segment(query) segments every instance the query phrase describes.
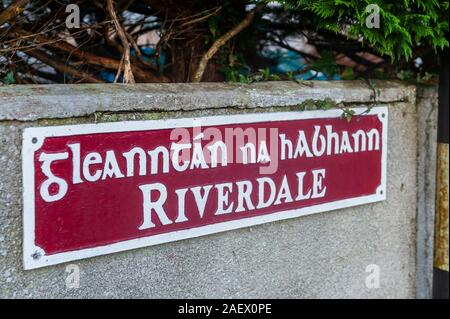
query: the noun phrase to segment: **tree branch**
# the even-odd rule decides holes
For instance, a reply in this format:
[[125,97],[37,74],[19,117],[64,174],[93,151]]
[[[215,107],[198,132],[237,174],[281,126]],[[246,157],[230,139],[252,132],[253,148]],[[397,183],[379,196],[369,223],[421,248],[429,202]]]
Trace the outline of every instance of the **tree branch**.
[[[76,57],[85,61],[89,64],[99,66],[107,69],[114,70],[121,69],[120,61],[112,58],[99,56],[79,49],[76,47],[66,42],[62,39],[53,40],[43,35],[35,34],[16,28],[8,34],[9,36],[16,37],[29,41],[34,41],[37,45],[35,46],[44,45],[56,49],[68,52],[71,56]],[[134,74],[138,79],[144,82],[169,82],[165,77],[156,75],[151,72],[147,72],[139,67],[132,65],[131,67]]]
[[35,49],[24,52],[28,55],[31,56],[52,67],[56,70],[62,73],[68,73],[77,78],[89,83],[104,83],[104,82],[89,74],[78,70],[75,68],[67,65],[57,60],[53,57],[40,50]]
[[266,4],[258,4],[254,9],[250,11],[242,21],[232,29],[216,40],[206,53],[202,57],[200,61],[197,69],[193,77],[192,82],[200,82],[206,69],[207,65],[209,61],[218,51],[223,45],[251,24],[257,11],[263,8]]
[[30,2],[30,0],[14,0],[4,11],[0,12],[0,26],[1,26],[6,23],[13,19],[22,13],[26,4]]
[[[124,74],[124,83],[135,83],[133,73],[131,68],[130,55],[130,45],[127,38],[126,33],[119,21],[114,8],[113,0],[107,0],[107,8],[108,12],[112,19],[116,29],[118,35],[122,43],[123,51],[123,62],[124,66],[123,70]],[[121,71],[119,68],[118,75]]]

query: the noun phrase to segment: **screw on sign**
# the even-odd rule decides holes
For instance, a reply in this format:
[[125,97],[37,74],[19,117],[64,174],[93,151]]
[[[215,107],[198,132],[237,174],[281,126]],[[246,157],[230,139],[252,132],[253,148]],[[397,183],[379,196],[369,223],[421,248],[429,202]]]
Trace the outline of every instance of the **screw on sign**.
[[343,119],[341,110],[295,112],[224,116],[196,119],[108,123],[89,125],[29,128],[24,131],[23,143],[24,223],[24,266],[29,269],[141,247],[194,237],[291,218],[384,200],[386,195],[387,108],[378,106],[367,112],[363,109],[355,110],[364,114],[350,121]]

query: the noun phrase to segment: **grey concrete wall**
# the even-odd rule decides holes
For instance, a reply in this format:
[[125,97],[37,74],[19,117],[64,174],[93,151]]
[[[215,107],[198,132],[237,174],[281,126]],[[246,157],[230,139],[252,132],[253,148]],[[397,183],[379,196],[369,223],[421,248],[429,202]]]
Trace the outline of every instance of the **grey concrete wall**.
[[417,135],[418,151],[418,200],[417,225],[417,297],[423,299],[428,299],[432,297],[433,252],[434,234],[435,201],[436,159],[436,153],[438,106],[438,90],[437,86],[420,86],[417,90],[417,101],[418,123]]
[[[372,91],[364,82],[314,82],[312,87],[290,82],[277,82],[246,85],[202,84],[115,86],[111,85],[49,86],[0,86],[0,298],[28,297],[43,298],[104,298],[108,297],[127,298],[336,298],[412,298],[416,297],[417,195],[417,110],[415,106],[415,88],[395,82],[377,82],[381,92],[377,103],[389,106],[389,116],[387,201],[329,212],[145,248],[73,262],[81,269],[81,287],[77,289],[66,289],[66,264],[25,271],[22,266],[21,134],[24,127],[112,121],[188,117],[201,115],[268,112],[296,109],[306,100],[322,100],[327,98],[353,106],[372,105]],[[368,289],[365,284],[366,268],[370,263],[380,266],[380,289]]]

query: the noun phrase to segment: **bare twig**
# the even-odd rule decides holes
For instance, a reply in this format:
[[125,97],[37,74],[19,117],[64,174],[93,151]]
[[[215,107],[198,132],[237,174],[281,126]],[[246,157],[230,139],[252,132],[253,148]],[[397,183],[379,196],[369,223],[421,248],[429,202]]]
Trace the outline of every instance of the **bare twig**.
[[124,31],[126,36],[129,41],[129,42],[133,48],[136,52],[136,55],[140,58],[142,58],[142,54],[140,49],[133,37],[132,37],[130,33],[128,33],[125,29]]
[[[117,72],[114,80],[114,83],[117,83],[119,79],[120,75],[121,72]],[[120,62],[118,70],[121,70],[123,66],[123,55],[122,58],[120,61]]]
[[14,0],[6,9],[1,12],[0,13],[0,26],[10,21],[22,13],[26,4],[30,2],[30,0]]
[[26,51],[26,54],[35,58],[48,65],[52,67],[58,71],[64,73],[68,73],[75,77],[84,81],[84,82],[95,83],[104,83],[104,82],[89,74],[78,70],[61,62],[57,60],[53,57],[40,50],[35,49],[33,50]]
[[251,24],[257,11],[263,8],[264,4],[259,4],[247,14],[245,18],[237,25],[214,42],[207,52],[203,55],[200,61],[192,80],[194,82],[200,82],[206,69],[207,65],[209,61],[219,50],[223,45],[240,32]]
[[[47,46],[56,49],[68,52],[71,56],[79,58],[89,63],[89,64],[99,66],[108,69],[115,70],[122,69],[121,62],[115,59],[96,55],[86,51],[83,51],[59,38],[60,39],[53,40],[43,35],[35,34],[16,28],[14,31],[10,32],[9,36],[18,37],[24,40],[32,41],[35,43],[34,47],[43,46]],[[144,82],[168,82],[168,80],[164,77],[156,75],[151,72],[147,72],[136,66],[132,65],[132,70],[137,78]]]
[[206,10],[207,14],[204,15],[197,18],[193,19],[181,24],[180,27],[183,28],[188,26],[189,25],[195,24],[205,20],[214,15],[218,13],[222,8],[223,7],[219,6],[214,11],[210,12],[208,12],[212,10]]
[[[122,43],[123,51],[123,62],[124,66],[123,69],[124,74],[123,79],[124,77],[124,83],[135,83],[133,73],[131,68],[130,55],[130,45],[127,38],[125,31],[119,21],[114,8],[113,0],[107,0],[107,10],[113,21],[118,35]],[[122,72],[119,68],[118,73]]]

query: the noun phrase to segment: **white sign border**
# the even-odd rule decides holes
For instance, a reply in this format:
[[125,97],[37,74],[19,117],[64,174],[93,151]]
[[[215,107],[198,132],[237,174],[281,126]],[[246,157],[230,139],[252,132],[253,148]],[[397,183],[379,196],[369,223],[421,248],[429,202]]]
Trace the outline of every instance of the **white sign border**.
[[23,211],[23,262],[25,270],[33,269],[92,257],[191,238],[282,220],[328,211],[386,200],[387,149],[388,125],[388,108],[384,106],[378,106],[368,111],[367,108],[353,108],[356,114],[377,115],[382,124],[382,159],[381,184],[373,195],[358,197],[315,205],[293,210],[282,211],[260,216],[251,217],[162,234],[129,240],[107,245],[50,255],[46,255],[42,249],[35,245],[34,194],[35,189],[34,180],[34,153],[43,145],[45,138],[100,133],[125,132],[147,130],[170,129],[183,127],[188,128],[196,126],[200,123],[205,123],[205,127],[230,124],[245,124],[291,120],[317,119],[342,117],[343,111],[339,109],[272,113],[271,112],[191,118],[141,121],[131,121],[91,124],[26,128],[23,133],[22,146]]

